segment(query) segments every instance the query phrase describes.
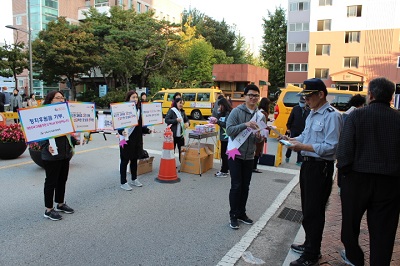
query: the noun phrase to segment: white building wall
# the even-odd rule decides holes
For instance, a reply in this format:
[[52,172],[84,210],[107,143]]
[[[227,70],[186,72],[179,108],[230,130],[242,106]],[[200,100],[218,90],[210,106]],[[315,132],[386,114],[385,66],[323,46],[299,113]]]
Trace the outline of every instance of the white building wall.
[[298,0],[294,1],[293,0],[289,0],[288,9],[289,7],[288,15],[288,19],[287,26],[288,24],[287,39],[287,43],[308,43],[309,37],[309,31],[294,32],[296,31],[290,32],[289,29],[289,24],[294,23],[309,23],[310,19],[310,8],[309,10],[299,11],[290,11],[290,4],[292,3],[305,2],[307,1]]

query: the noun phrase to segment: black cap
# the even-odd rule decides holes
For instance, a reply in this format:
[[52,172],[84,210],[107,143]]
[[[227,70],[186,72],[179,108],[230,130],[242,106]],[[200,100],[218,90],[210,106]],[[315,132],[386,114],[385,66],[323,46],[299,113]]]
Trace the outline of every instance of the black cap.
[[328,93],[326,87],[326,86],[322,80],[317,78],[313,78],[311,79],[305,80],[303,83],[303,92],[302,90],[299,94],[302,96],[306,96],[319,91],[323,91],[325,95],[325,97]]

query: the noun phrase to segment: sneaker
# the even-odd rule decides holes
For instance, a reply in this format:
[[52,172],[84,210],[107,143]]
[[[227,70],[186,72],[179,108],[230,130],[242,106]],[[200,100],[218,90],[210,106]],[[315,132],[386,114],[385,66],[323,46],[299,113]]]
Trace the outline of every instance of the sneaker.
[[229,226],[233,229],[235,230],[239,229],[240,225],[239,227],[238,219],[234,218],[232,218],[231,217],[230,222]]
[[126,184],[121,185],[121,188],[127,191],[131,191],[132,189],[132,188],[128,183],[124,183]]
[[340,255],[346,265],[355,266],[355,265],[350,262],[347,258],[346,255],[345,250],[341,250],[340,253]]
[[319,265],[319,261],[318,259],[314,260],[307,259],[303,257],[300,257],[300,258],[296,260],[291,262],[290,265],[291,266],[314,266]]
[[291,245],[291,250],[297,253],[302,254],[303,254],[305,250],[305,246],[302,244],[300,245],[294,244]]
[[297,167],[298,166],[301,166],[302,164],[302,162],[296,162]]
[[228,173],[218,172],[214,175],[217,177],[227,177],[228,175]]
[[75,213],[73,212],[75,211],[71,208],[65,203],[64,204],[60,206],[58,203],[55,209],[56,211],[63,212],[69,214]]
[[221,172],[219,170],[218,172],[213,175],[215,176],[219,176]]
[[[291,246],[291,250],[297,253],[302,254],[304,253],[305,249],[305,248],[304,244],[299,244],[301,245],[296,244],[292,244]],[[321,253],[319,253],[318,256],[319,259],[323,258],[322,257]]]
[[246,216],[248,215],[246,215],[239,217],[238,220],[243,223],[250,225],[253,224],[253,220],[248,217]]
[[142,187],[144,185],[137,179],[131,181],[131,185],[138,187]]
[[288,163],[289,163],[289,159],[291,158],[285,158],[285,162]]
[[57,221],[62,219],[62,216],[58,213],[60,212],[58,212],[53,209],[52,210],[48,212],[49,211],[45,211],[44,216],[44,217],[54,221]]

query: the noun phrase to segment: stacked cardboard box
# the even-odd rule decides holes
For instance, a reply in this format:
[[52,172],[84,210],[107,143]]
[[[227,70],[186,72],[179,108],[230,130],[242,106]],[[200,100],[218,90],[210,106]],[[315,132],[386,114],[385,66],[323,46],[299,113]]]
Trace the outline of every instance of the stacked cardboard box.
[[137,176],[145,173],[152,172],[152,169],[154,157],[153,156],[145,159],[142,159],[138,160]]
[[[213,167],[214,144],[207,144],[201,143],[201,144],[188,147],[182,147],[181,160],[181,166],[180,171],[183,172],[195,174],[200,174],[204,173]],[[200,169],[200,164],[201,166],[201,172]]]

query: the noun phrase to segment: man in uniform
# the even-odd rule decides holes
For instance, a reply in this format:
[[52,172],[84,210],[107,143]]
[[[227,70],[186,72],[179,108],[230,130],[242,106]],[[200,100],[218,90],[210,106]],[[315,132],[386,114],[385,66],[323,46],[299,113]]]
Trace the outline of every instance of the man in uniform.
[[277,139],[285,139],[290,141],[288,147],[296,152],[300,151],[303,157],[303,161],[300,172],[300,180],[301,200],[303,219],[302,223],[305,233],[305,242],[300,245],[292,244],[291,249],[296,252],[302,254],[299,259],[290,263],[291,266],[302,266],[319,265],[320,251],[323,232],[325,221],[325,208],[332,189],[332,179],[334,168],[335,155],[342,126],[342,117],[340,113],[330,105],[326,98],[328,93],[324,83],[321,79],[313,78],[304,81],[303,91],[299,94],[304,96],[307,104],[312,109],[306,120],[305,130],[298,137],[290,138],[283,136]]
[[367,210],[367,216],[370,244],[370,265],[390,266],[399,218],[400,206],[400,112],[389,107],[395,90],[395,84],[385,78],[375,78],[369,82],[367,99],[369,103],[367,107],[356,109],[350,113],[345,123],[340,139],[337,155],[338,162],[337,166],[342,178],[341,191],[342,213],[342,224],[341,239],[346,250],[341,252],[342,259],[349,265],[364,265],[364,253],[359,244],[360,224],[363,215]]

